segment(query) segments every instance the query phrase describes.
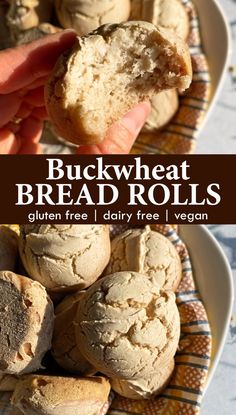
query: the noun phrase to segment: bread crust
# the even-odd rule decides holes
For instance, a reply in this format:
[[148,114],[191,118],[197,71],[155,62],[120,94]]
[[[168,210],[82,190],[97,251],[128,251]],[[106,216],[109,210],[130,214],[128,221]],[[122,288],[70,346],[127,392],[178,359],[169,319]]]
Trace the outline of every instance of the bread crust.
[[177,251],[172,243],[163,235],[151,229],[148,225],[144,228],[138,229],[139,228],[130,229],[112,239],[111,248],[111,255],[109,264],[105,271],[106,275],[121,271],[132,271],[140,273],[156,283],[162,290],[171,290],[176,291],[182,277],[182,268],[180,258]]
[[104,0],[100,1],[94,0],[55,0],[55,7],[58,19],[64,28],[73,28],[81,36],[86,34],[95,29],[103,24],[112,22],[117,23],[128,20],[130,13],[130,0]]
[[119,272],[103,277],[87,290],[78,305],[76,331],[77,341],[84,356],[101,372],[112,378],[131,380],[137,380],[155,374],[160,365],[166,365],[174,356],[178,346],[180,330],[179,314],[175,301],[175,294],[171,291],[163,291],[152,281],[142,274],[127,271]]
[[51,353],[58,364],[59,365],[70,373],[91,375],[97,372],[83,356],[80,349],[80,344],[76,340],[76,322],[75,320],[79,301],[83,297],[85,290],[66,297],[56,308],[55,311],[56,316],[55,318]]
[[154,95],[151,101],[151,108],[152,106],[151,112],[144,126],[141,131],[144,132],[155,132],[159,130],[165,126],[172,118],[178,110],[179,104],[178,94],[176,89],[172,89],[163,91],[158,94]]
[[[37,414],[41,415],[62,414],[63,410],[66,415],[74,414],[73,415],[85,413],[88,415],[96,412],[90,412],[89,406],[93,403],[98,404],[98,409],[107,402],[110,390],[110,385],[108,380],[103,377],[80,378],[72,377],[47,376],[41,375],[29,375],[21,378],[16,387],[11,400],[12,404],[21,410],[26,414]],[[86,405],[87,401],[87,411],[84,407],[84,412],[80,412],[80,405]],[[78,408],[78,413],[75,409]]]
[[41,361],[46,351],[50,349],[52,336],[54,315],[52,302],[48,296],[44,287],[40,284],[26,277],[21,276],[9,271],[1,271],[0,276],[1,317],[0,346],[0,370],[7,374],[19,374],[28,373],[37,370],[41,367]]
[[[52,74],[45,87],[45,102],[50,117],[58,134],[75,144],[86,145],[99,143],[103,140],[109,127],[114,123],[122,118],[135,104],[151,98],[154,94],[173,87],[185,89],[190,85],[192,74],[190,54],[187,46],[183,40],[179,38],[169,30],[162,28],[157,28],[150,23],[137,21],[102,26],[87,36],[78,38],[73,48],[62,55],[59,59]],[[131,56],[127,39],[140,47],[140,53],[137,59]],[[122,69],[116,69],[120,66],[121,60],[120,56],[110,60],[117,64],[112,74],[111,63],[107,64],[108,56],[122,52]],[[170,67],[168,71],[162,63],[164,58]],[[96,76],[100,78],[101,88],[97,86]],[[147,56],[143,56],[144,43],[146,46]],[[156,54],[161,58],[153,58],[147,55]],[[170,78],[166,74],[171,72],[176,74]],[[118,76],[121,76],[120,81],[116,87]],[[123,83],[124,77],[127,81],[127,85]],[[92,59],[92,53],[98,57]],[[144,68],[148,59],[148,68]],[[168,58],[170,50],[172,59]],[[137,70],[137,62],[141,69]],[[91,82],[91,76],[95,78]],[[109,81],[105,81],[107,75]],[[101,84],[101,76],[104,80]],[[122,92],[118,89],[122,87]]]
[[[35,280],[39,281],[42,285],[51,290],[65,290],[84,289],[90,285],[101,275],[109,260],[110,256],[110,244],[109,225],[48,225],[21,225],[20,230],[20,242],[19,246],[21,259],[29,275]],[[99,248],[101,251],[99,257],[96,253]]]
[[147,21],[155,25],[164,27],[173,31],[177,35],[186,40],[188,36],[189,32],[189,20],[188,15],[183,5],[180,0],[131,0],[131,9],[130,20],[142,20]]

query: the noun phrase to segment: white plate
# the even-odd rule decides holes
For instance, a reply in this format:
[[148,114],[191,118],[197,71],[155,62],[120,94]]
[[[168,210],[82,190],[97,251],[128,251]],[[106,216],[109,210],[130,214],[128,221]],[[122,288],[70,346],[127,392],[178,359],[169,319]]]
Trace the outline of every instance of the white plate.
[[223,10],[217,0],[192,0],[196,7],[200,22],[200,27],[203,47],[203,51],[205,52],[209,65],[212,85],[211,86],[211,92],[210,103],[205,117],[201,125],[200,130],[202,129],[213,109],[223,85],[224,78],[228,67],[231,51],[231,41],[229,27],[228,23]]
[[204,225],[182,225],[180,228],[180,236],[186,244],[189,250],[193,267],[195,280],[197,287],[200,291],[201,297],[206,308],[210,323],[213,337],[213,347],[211,364],[205,392],[211,381],[220,358],[225,342],[229,326],[232,310],[234,296],[233,283],[233,279],[230,267],[227,259],[222,249],[216,240]]

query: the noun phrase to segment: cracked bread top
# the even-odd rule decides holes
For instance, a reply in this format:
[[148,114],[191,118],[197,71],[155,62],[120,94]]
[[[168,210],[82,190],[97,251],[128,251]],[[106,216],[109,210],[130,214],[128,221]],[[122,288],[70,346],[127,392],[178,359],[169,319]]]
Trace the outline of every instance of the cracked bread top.
[[74,28],[80,36],[86,34],[100,26],[106,23],[117,23],[125,21],[129,18],[130,10],[130,0],[56,0],[55,5],[57,16],[63,28]]
[[80,345],[82,354],[100,371],[110,377],[132,380],[154,374],[161,364],[165,365],[175,355],[178,344],[180,331],[179,313],[175,301],[175,294],[171,291],[160,291],[158,286],[144,275],[133,272],[120,272],[102,278],[86,291],[79,304],[77,312],[77,322],[76,331],[77,341]]
[[131,0],[131,12],[130,19],[135,20],[142,20],[147,21],[155,25],[164,27],[173,31],[177,35],[186,40],[189,32],[189,19],[186,11],[183,5],[180,0]]
[[58,289],[75,286],[78,289],[84,289],[93,283],[101,274],[109,261],[110,253],[110,244],[109,227],[106,225],[21,225],[20,230],[20,252],[21,258],[26,270],[32,278],[40,282],[48,289]]
[[0,371],[9,374],[17,374],[28,373],[36,370],[41,367],[41,361],[46,351],[50,349],[52,336],[54,315],[53,305],[44,288],[42,285],[26,277],[21,276],[9,271],[1,271],[0,276]]
[[182,270],[180,258],[174,246],[166,237],[159,233],[151,230],[149,226],[144,227],[146,228],[138,229],[130,229],[119,235],[112,240],[111,247],[111,254],[110,261],[106,270],[106,275],[121,271],[134,271],[145,275],[156,283],[161,289],[167,289],[176,290],[181,279],[182,274]]

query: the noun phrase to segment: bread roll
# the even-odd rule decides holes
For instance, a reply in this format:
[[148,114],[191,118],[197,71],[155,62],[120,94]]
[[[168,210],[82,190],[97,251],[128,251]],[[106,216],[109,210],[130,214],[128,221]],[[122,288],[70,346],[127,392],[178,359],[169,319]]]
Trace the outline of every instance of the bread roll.
[[110,256],[110,244],[109,227],[106,225],[21,225],[20,242],[20,253],[22,261],[29,275],[34,279],[40,282],[48,289],[68,289],[74,287],[78,289],[84,289],[90,285],[101,275],[109,260]]
[[17,383],[19,379],[18,377],[14,375],[10,375],[6,374],[0,372],[0,392],[10,392],[14,391],[16,384]]
[[19,239],[17,233],[7,226],[1,225],[0,228],[0,271],[8,270],[9,271],[15,271],[16,265],[18,258],[18,243]]
[[180,258],[177,251],[174,246],[166,237],[159,233],[151,230],[149,226],[144,227],[146,228],[138,229],[130,229],[119,235],[114,238],[111,245],[111,255],[109,264],[105,272],[106,275],[121,271],[134,271],[145,275],[154,282],[162,289],[176,290],[182,277],[182,268]]
[[136,400],[145,399],[149,399],[153,398],[162,392],[163,390],[168,384],[173,373],[175,365],[174,359],[172,359],[165,365],[160,365],[155,374],[147,375],[146,377],[131,381],[127,380],[114,379],[110,379],[112,389],[117,393],[122,396],[131,399],[138,399]]
[[40,368],[42,359],[46,351],[50,349],[53,329],[53,322],[54,318],[53,305],[44,288],[41,284],[30,279],[13,273],[9,271],[0,271],[0,319],[1,323],[0,338],[0,371],[6,374],[19,374],[32,372]]
[[55,312],[56,317],[55,319],[52,346],[52,354],[57,363],[63,368],[69,372],[73,373],[88,374],[95,374],[97,370],[93,368],[89,362],[85,359],[80,350],[80,346],[76,340],[76,316],[78,304],[84,293],[83,291],[68,296],[56,307]]
[[130,12],[130,0],[60,0],[56,0],[55,5],[56,11],[59,21],[64,28],[73,28],[80,36],[84,35],[106,23],[118,23],[128,20]]
[[107,402],[110,390],[110,384],[105,378],[101,377],[80,378],[47,376],[39,375],[29,375],[24,377],[18,382],[12,397],[12,404],[18,408],[26,415],[99,415]]
[[133,20],[142,20],[147,21],[156,25],[164,27],[173,31],[177,35],[186,40],[189,32],[189,19],[185,8],[181,2],[181,0],[131,0],[131,14],[130,18]]
[[119,272],[102,278],[86,291],[78,304],[76,334],[78,343],[85,358],[96,368],[109,377],[124,380],[138,380],[155,375],[161,365],[165,366],[175,355],[179,341],[180,329],[179,313],[175,301],[175,294],[171,291],[160,291],[157,285],[145,277],[145,275],[126,271],[128,272]]
[[178,94],[176,89],[172,89],[164,91],[157,94],[155,94],[151,100],[151,105],[152,109],[150,114],[143,128],[142,127],[142,132],[156,132],[167,124],[175,114],[178,109],[179,103]]
[[50,21],[52,10],[53,0],[9,0],[10,6],[7,15],[7,22],[11,32],[12,39],[16,40],[16,39],[20,32],[31,28],[37,26],[42,22],[46,22]]
[[119,24],[108,24],[101,27],[87,36],[78,39],[73,48],[65,53],[60,57],[50,78],[45,87],[45,97],[47,109],[57,133],[73,143],[83,145],[99,143],[103,140],[109,127],[116,122],[136,104],[150,98],[156,93],[166,89],[177,88],[184,90],[190,86],[192,74],[190,56],[188,48],[184,41],[168,30],[156,27],[150,23],[138,21]]

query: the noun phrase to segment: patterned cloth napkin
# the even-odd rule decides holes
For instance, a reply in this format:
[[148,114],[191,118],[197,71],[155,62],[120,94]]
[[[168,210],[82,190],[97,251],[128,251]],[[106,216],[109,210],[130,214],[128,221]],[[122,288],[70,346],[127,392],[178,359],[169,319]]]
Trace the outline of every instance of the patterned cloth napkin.
[[196,145],[196,139],[201,125],[207,110],[209,101],[211,86],[210,77],[206,57],[204,53],[200,35],[199,22],[196,10],[191,0],[181,0],[188,14],[190,23],[190,31],[188,39],[188,43],[190,50],[192,60],[193,74],[193,80],[191,86],[185,95],[180,98],[180,103],[178,111],[172,120],[160,132],[153,134],[150,133],[141,135],[136,142],[132,150],[132,154],[186,154],[194,152]]

